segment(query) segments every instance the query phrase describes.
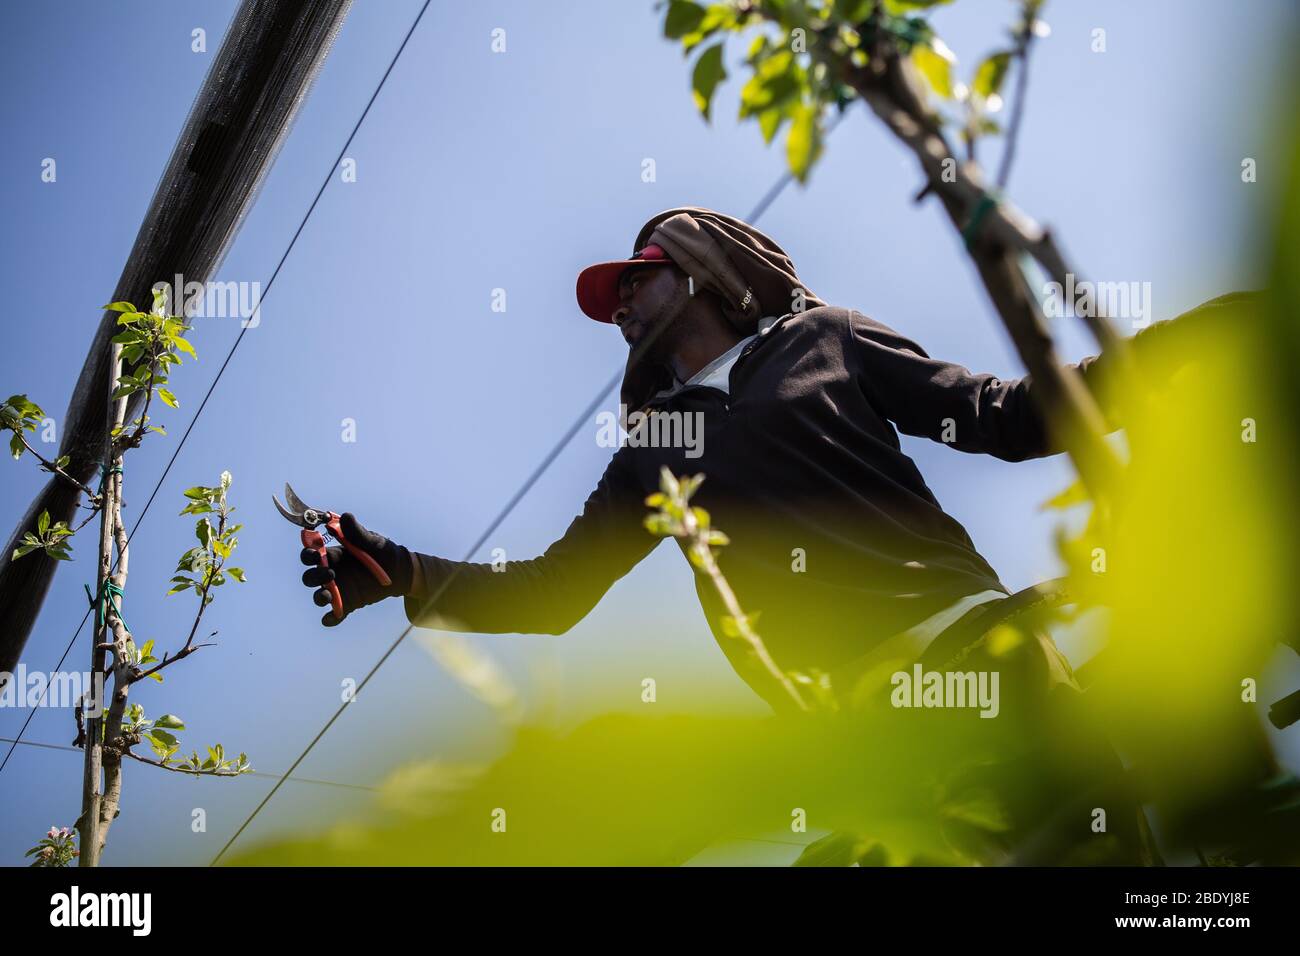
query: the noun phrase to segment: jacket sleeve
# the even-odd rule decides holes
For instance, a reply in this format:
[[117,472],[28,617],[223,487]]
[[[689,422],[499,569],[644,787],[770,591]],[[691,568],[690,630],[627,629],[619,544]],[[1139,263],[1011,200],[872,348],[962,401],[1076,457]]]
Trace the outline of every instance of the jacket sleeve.
[[606,592],[661,541],[645,529],[641,519],[648,512],[628,459],[631,449],[619,448],[583,509],[560,538],[539,557],[499,564],[460,562],[412,552],[419,570],[416,589],[404,599],[407,618],[414,625],[438,629],[482,633],[529,633],[562,634],[583,618]]
[[[849,346],[859,358],[864,390],[875,408],[905,434],[941,441],[961,451],[988,454],[1011,462],[1059,453],[1064,450],[1053,441],[1037,403],[1032,375],[1010,380],[971,371],[959,365],[931,358],[919,345],[886,326],[854,311],[849,314]],[[1222,311],[1213,308],[1221,300],[1214,300],[1182,316],[1147,326],[1129,340],[1139,377],[1148,381],[1166,377],[1195,355],[1189,344],[1201,340]],[[1108,357],[1091,356],[1069,366],[1079,372],[1113,430],[1121,427],[1111,387]]]

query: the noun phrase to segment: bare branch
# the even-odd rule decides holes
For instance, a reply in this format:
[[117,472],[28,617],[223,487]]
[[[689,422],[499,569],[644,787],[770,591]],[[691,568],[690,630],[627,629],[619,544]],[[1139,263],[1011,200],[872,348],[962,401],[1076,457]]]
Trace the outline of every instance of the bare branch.
[[34,448],[21,431],[14,429],[23,445],[40,463],[43,469],[52,473],[62,478],[83,492],[93,502],[97,505],[100,499],[100,494],[69,474],[56,464],[46,458]]
[[99,512],[99,506],[97,503],[91,510],[91,512],[82,523],[78,525],[73,531],[74,534],[78,532],[96,516]]
[[162,661],[147,670],[141,671],[137,668],[133,670],[129,679],[129,683],[133,684],[149,677],[166,667],[183,659],[201,648],[209,646],[216,646],[215,642],[192,644],[188,640],[183,649],[170,657],[165,653]]
[[1034,39],[1037,14],[1040,3],[1035,0],[1027,0],[1024,5],[1022,22],[1016,34],[1016,48],[1014,54],[1017,72],[1015,100],[1013,104],[997,178],[998,189],[1006,188],[1015,155],[1026,100],[1030,47]]

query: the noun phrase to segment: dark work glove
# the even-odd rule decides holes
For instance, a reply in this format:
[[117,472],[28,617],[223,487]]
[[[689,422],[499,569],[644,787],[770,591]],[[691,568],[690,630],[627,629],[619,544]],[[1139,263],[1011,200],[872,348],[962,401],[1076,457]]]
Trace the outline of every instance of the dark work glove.
[[[352,545],[365,551],[382,567],[392,581],[390,586],[381,585],[364,565],[338,544],[326,548],[328,567],[319,567],[319,554],[309,547],[301,551],[301,562],[311,566],[301,575],[304,585],[317,589],[312,597],[316,606],[329,607],[331,602],[326,586],[331,579],[337,583],[342,601],[344,618],[358,608],[377,603],[386,598],[406,595],[410,592],[413,575],[413,565],[410,553],[407,549],[360,525],[350,512],[340,515],[340,525],[344,536]],[[341,623],[330,608],[321,619],[324,626],[331,627]]]

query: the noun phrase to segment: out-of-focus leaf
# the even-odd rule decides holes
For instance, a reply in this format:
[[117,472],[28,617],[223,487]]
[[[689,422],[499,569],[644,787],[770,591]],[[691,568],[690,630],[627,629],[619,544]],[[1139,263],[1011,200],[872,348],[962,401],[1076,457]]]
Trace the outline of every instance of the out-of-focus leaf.
[[1011,56],[1010,52],[999,52],[988,57],[978,66],[972,82],[972,90],[981,96],[987,98],[999,93],[1010,63]]
[[1086,487],[1080,479],[1076,478],[1072,483],[1059,493],[1043,502],[1039,510],[1063,510],[1089,501],[1090,497]]
[[705,50],[698,60],[693,71],[692,84],[695,103],[706,121],[710,119],[711,102],[717,86],[727,76],[722,57],[724,47],[723,43],[717,43]]
[[705,9],[698,4],[687,0],[670,0],[664,24],[664,36],[669,39],[679,39],[698,28],[705,18]]
[[928,45],[917,45],[912,52],[912,60],[935,93],[946,99],[953,99],[952,63]]
[[819,157],[822,149],[822,135],[818,120],[818,108],[810,104],[801,104],[793,113],[791,126],[787,140],[787,161],[792,174],[801,182],[806,182],[811,168]]

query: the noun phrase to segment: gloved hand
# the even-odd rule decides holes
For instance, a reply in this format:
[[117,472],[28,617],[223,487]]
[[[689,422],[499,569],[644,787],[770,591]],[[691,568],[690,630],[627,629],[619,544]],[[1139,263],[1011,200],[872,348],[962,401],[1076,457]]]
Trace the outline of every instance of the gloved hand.
[[[351,555],[339,544],[326,548],[327,567],[319,567],[319,554],[311,548],[304,548],[300,555],[302,563],[311,566],[301,575],[304,585],[317,589],[312,596],[316,606],[329,607],[331,602],[326,586],[331,580],[336,582],[342,599],[344,619],[352,611],[390,597],[403,596],[410,592],[413,578],[413,559],[407,549],[361,526],[353,514],[345,513],[339,516],[344,537],[354,546],[366,551],[387,573],[392,583],[388,586],[381,585],[360,561]],[[323,625],[331,627],[341,623],[330,608],[321,619]]]

